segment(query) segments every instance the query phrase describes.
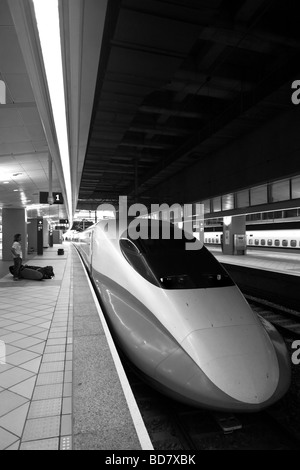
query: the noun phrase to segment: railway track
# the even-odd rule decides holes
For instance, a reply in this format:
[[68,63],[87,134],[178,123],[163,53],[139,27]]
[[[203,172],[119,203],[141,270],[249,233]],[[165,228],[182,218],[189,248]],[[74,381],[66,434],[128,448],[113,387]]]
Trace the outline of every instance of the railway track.
[[176,402],[162,395],[143,382],[131,367],[129,363],[125,361],[124,366],[134,394],[152,443],[155,450],[173,451],[182,450],[196,451],[205,450],[300,450],[300,429],[298,413],[298,406],[300,395],[300,370],[296,369],[298,375],[295,379],[291,390],[279,403],[267,410],[261,412],[231,415],[227,413],[217,414],[206,410],[198,409]]
[[[300,392],[300,366],[292,366],[292,383],[290,389],[284,398],[268,409],[258,413],[230,415],[226,413],[218,414],[184,405],[167,398],[154,390],[139,378],[125,359],[124,366],[134,394],[155,450],[188,450],[192,451],[209,450],[300,450],[300,418],[299,414]],[[295,336],[300,338],[300,313],[247,295],[247,299],[254,311],[272,323],[279,329],[289,349]]]
[[300,339],[300,312],[278,305],[269,301],[248,295],[244,294],[249,303],[253,310],[271,323],[277,328],[285,335],[287,334]]

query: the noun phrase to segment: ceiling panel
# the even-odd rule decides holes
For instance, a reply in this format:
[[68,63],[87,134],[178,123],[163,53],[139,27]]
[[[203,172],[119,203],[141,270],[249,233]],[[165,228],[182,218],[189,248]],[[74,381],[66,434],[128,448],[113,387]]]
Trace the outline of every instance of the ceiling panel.
[[8,74],[17,73],[26,74],[27,72],[24,61],[22,56],[17,37],[15,30],[13,26],[8,26],[2,25],[0,28],[0,55],[1,73]]
[[0,128],[7,128],[17,126],[21,126],[24,124],[21,116],[18,109],[2,108],[0,105]]
[[27,128],[23,126],[12,126],[10,127],[4,127],[0,128],[0,142],[3,143],[24,142],[31,141],[31,137],[30,136]]
[[107,24],[103,38],[90,134],[79,194],[79,207],[83,209],[104,202],[118,202],[119,195],[127,195],[131,200],[148,201],[156,197],[156,186],[161,187],[174,176],[245,136],[258,127],[286,111],[292,81],[299,76],[300,35],[288,3],[283,5],[279,0],[223,0],[217,1],[194,0],[158,1],[119,0],[108,3]]
[[14,74],[3,72],[2,75],[7,87],[7,103],[13,102],[16,103],[28,103],[32,106],[35,107],[33,91],[27,74],[23,73],[16,73]]
[[[0,0],[0,79],[6,83],[6,104],[0,106],[0,209],[4,207],[17,208],[39,203],[39,192],[49,191],[49,169],[48,158],[49,150],[45,133],[36,102],[34,93],[21,50],[18,35],[15,28],[10,11],[12,4],[8,4],[7,0]],[[55,166],[53,164],[53,180],[52,185],[53,191],[61,192],[61,187]],[[65,206],[61,206],[60,211],[62,219],[67,217]],[[48,215],[51,210],[50,206],[46,206],[40,213],[41,216],[44,210]],[[21,195],[27,198],[27,203],[21,200]],[[58,214],[57,208],[52,213]],[[26,0],[21,7],[25,6]],[[6,180],[7,184],[3,184]]]

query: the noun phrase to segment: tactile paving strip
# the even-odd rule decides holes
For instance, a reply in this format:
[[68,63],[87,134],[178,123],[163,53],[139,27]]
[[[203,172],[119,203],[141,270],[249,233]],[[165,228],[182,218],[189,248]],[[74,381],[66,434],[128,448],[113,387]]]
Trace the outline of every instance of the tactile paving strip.
[[71,436],[65,436],[61,438],[60,450],[72,450],[72,440]]
[[62,399],[60,398],[54,398],[56,399],[42,400],[32,402],[30,408],[28,417],[29,419],[45,417],[52,416],[56,416],[60,415],[61,411],[62,403]]
[[59,443],[59,439],[57,438],[50,438],[52,439],[47,439],[28,442],[25,442],[21,444],[20,450],[58,450]]
[[35,419],[31,419],[27,421],[23,437],[23,441],[29,441],[50,438],[57,437],[59,436],[60,422],[60,416],[53,416],[51,417],[39,418]]

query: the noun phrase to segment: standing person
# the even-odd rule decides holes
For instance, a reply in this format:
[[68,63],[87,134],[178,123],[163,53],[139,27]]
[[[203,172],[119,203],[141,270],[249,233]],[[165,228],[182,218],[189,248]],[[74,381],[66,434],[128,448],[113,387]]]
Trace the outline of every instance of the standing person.
[[14,237],[14,242],[12,246],[11,251],[13,255],[14,261],[14,280],[16,281],[20,279],[20,271],[22,263],[22,256],[21,238],[21,234],[16,234]]

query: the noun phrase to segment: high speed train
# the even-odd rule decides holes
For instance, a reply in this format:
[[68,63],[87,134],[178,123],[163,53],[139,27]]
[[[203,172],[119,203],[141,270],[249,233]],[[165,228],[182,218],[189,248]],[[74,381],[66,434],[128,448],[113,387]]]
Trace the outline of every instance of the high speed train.
[[[204,246],[197,250],[187,250],[184,231],[166,222],[141,219],[142,232],[149,236],[137,238],[131,235],[130,225],[112,236],[105,220],[77,235],[76,245],[100,295],[102,305],[115,341],[146,380],[155,388],[176,400],[198,407],[221,411],[248,412],[261,410],[279,400],[289,388],[291,375],[290,360],[284,341],[274,327],[254,313],[238,288],[218,261]],[[169,238],[162,236],[163,230],[170,230]],[[161,234],[158,238],[150,238],[153,232]]]
[[[272,249],[300,249],[300,229],[288,230],[261,230],[250,230],[246,231],[247,247],[249,248],[254,247],[252,248],[260,247]],[[220,231],[210,232],[206,231],[204,236],[204,240],[205,244],[210,245],[221,245],[221,238],[224,232]]]

